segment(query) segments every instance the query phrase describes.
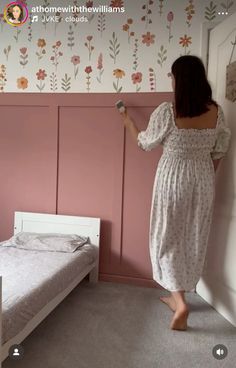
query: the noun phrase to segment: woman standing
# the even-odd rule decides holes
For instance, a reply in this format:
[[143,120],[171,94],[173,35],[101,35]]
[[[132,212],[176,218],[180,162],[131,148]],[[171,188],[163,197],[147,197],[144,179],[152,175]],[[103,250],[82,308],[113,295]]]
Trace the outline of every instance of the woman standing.
[[174,92],[174,103],[164,102],[157,107],[151,115],[146,131],[139,131],[127,112],[121,113],[125,125],[140,148],[148,152],[159,144],[163,144],[163,154],[159,161],[154,181],[150,220],[149,244],[153,275],[153,279],[170,292],[170,296],[161,298],[162,302],[166,303],[174,313],[171,323],[171,329],[180,330],[186,330],[189,311],[185,298],[185,292],[194,290],[203,270],[204,263],[211,223],[215,196],[215,172],[220,161],[228,150],[231,133],[226,124],[221,106],[212,99],[212,90],[207,80],[204,66],[201,60],[196,56],[185,55],[178,58],[173,64],[171,69],[172,85]]

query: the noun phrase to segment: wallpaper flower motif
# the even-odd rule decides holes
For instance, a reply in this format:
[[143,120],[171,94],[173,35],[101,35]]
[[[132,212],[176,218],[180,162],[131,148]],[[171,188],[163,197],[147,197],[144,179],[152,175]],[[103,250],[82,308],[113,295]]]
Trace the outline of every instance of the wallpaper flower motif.
[[217,5],[212,2],[214,1],[211,1],[209,5],[205,7],[205,19],[209,21],[212,21],[216,16],[216,11]]
[[153,91],[151,92],[156,91],[156,74],[153,68],[149,68],[149,74],[150,90]]
[[85,73],[87,74],[86,78],[87,82],[86,81],[87,86],[87,90],[89,93],[90,89],[90,85],[91,83],[90,79],[91,79],[90,75],[92,72],[92,68],[91,66],[87,66],[85,69]]
[[128,35],[128,43],[130,43],[130,38],[136,34],[132,31],[130,31],[130,26],[133,22],[133,20],[134,19],[130,18],[126,21],[128,22],[124,25],[123,26],[123,31],[126,31]]
[[79,69],[78,65],[80,62],[80,57],[75,55],[71,58],[71,61],[74,66],[74,76],[75,80],[78,74]]
[[56,71],[57,69],[57,67],[59,63],[59,58],[64,54],[60,51],[59,50],[60,46],[62,45],[61,41],[58,41],[52,46],[53,50],[53,56],[51,56],[50,61],[51,59],[53,66],[54,64]]
[[28,58],[27,49],[28,48],[24,47],[20,49],[20,64],[24,67],[26,66],[28,62]]
[[149,45],[154,44],[155,40],[155,36],[156,37],[154,34],[150,34],[150,32],[145,33],[147,34],[142,35],[143,39],[142,41],[145,45],[146,43],[146,46],[151,46]]
[[[182,54],[192,54],[199,55],[200,29],[202,23],[206,21],[213,22],[221,21],[222,17],[218,15],[219,11],[228,12],[229,17],[236,9],[236,0],[184,0],[180,2],[171,0],[99,0],[99,5],[104,5],[113,9],[126,8],[124,13],[103,11],[95,12],[80,12],[76,10],[64,12],[61,8],[49,14],[57,16],[58,22],[49,22],[47,7],[67,7],[72,5],[81,6],[91,10],[98,5],[98,1],[84,0],[42,0],[20,1],[28,5],[29,17],[26,23],[21,27],[12,27],[4,20],[3,11],[5,4],[5,0],[0,0],[0,92],[18,92],[22,93],[35,92],[67,93],[72,92],[141,92],[172,91],[171,82],[167,75],[174,60]],[[38,22],[33,22],[32,6],[43,6],[43,12],[38,14]],[[87,21],[77,21],[83,16]],[[66,22],[65,17],[71,17],[71,21]]]
[[145,14],[146,15],[142,16],[141,20],[145,22],[145,28],[147,28],[150,23],[151,25],[152,21],[151,16],[152,12],[151,8],[154,2],[152,1],[154,0],[147,0],[145,4],[142,7],[143,11],[144,9]]
[[91,59],[91,55],[94,49],[94,46],[91,45],[91,42],[93,38],[93,36],[87,36],[87,41],[89,42],[85,42],[85,46],[87,47],[89,55],[89,62]]
[[18,89],[22,89],[24,90],[28,88],[28,79],[24,77],[20,77],[22,78],[18,78],[17,81],[17,87]]
[[44,71],[46,70],[39,69],[40,70],[36,73],[37,79],[41,82],[38,84],[35,84],[41,93],[44,88],[45,86],[45,82],[44,84],[43,82],[47,76],[46,72]]
[[133,73],[131,77],[132,77],[133,83],[134,84],[136,85],[136,92],[139,92],[141,88],[140,84],[142,81],[142,73],[140,72],[136,72],[138,73]]
[[46,45],[46,41],[43,39],[38,39],[37,45],[38,47],[38,52],[37,50],[36,54],[38,58],[38,63],[41,60],[46,53],[46,48],[45,50]]
[[97,67],[98,71],[99,69],[99,76],[97,77],[97,81],[100,83],[102,83],[101,78],[104,71],[103,64],[103,55],[104,54],[100,53],[98,58]]
[[184,36],[185,37],[180,37],[180,39],[179,43],[183,46],[185,50],[185,54],[187,54],[189,53],[186,53],[186,49],[189,45],[190,44],[192,43],[191,39],[193,38],[191,37],[187,37],[186,33]]
[[9,45],[5,48],[4,49],[4,53],[6,56],[7,61],[8,61],[10,50],[11,52],[11,45]]
[[191,25],[191,21],[193,17],[193,16],[195,13],[194,7],[193,0],[189,0],[189,4],[185,9],[187,17],[186,24],[187,22],[188,27],[192,26]]
[[119,69],[115,69],[113,72],[113,74],[117,79],[117,81],[116,85],[114,81],[113,84],[113,86],[116,92],[121,92],[122,88],[122,85],[119,89],[119,80],[123,78],[125,76],[125,72],[123,70]]
[[98,26],[97,28],[100,33],[101,38],[103,35],[104,30],[105,32],[106,26],[106,18],[105,14],[101,12],[102,13],[98,14]]
[[5,85],[7,80],[6,77],[6,66],[4,65],[0,65],[0,91],[2,91],[3,93]]
[[167,16],[168,26],[167,24],[167,29],[169,29],[169,35],[168,40],[170,43],[171,38],[173,38],[173,35],[171,33],[172,22],[174,18],[174,15],[172,11],[170,11]]

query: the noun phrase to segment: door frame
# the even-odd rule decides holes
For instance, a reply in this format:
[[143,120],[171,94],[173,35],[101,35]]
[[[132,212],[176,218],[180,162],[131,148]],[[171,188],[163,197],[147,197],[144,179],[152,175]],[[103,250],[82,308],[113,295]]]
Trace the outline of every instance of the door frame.
[[208,74],[208,70],[209,52],[209,47],[210,35],[210,31],[216,26],[222,22],[216,22],[206,21],[201,24],[200,46],[200,55],[205,67],[206,73],[207,74]]

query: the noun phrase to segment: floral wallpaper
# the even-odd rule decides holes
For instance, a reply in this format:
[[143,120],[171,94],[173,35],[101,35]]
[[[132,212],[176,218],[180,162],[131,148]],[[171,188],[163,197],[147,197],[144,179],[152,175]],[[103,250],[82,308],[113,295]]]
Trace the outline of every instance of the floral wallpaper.
[[[18,92],[22,93],[33,92],[51,92],[55,93],[80,92],[96,93],[101,92],[155,92],[172,91],[171,82],[168,76],[171,65],[176,58],[182,55],[191,54],[200,55],[201,23],[206,22],[218,22],[236,11],[236,1],[230,0],[105,0],[92,1],[62,0],[18,0],[27,7],[29,14],[27,21],[20,27],[9,25],[4,16],[4,9],[11,2],[0,0],[0,92]],[[68,8],[69,13],[59,7],[74,6],[82,6],[88,10],[83,12],[75,8]],[[48,11],[48,7],[58,7],[54,13]],[[37,12],[32,8],[40,5],[41,12]],[[94,11],[95,6],[100,8]]]

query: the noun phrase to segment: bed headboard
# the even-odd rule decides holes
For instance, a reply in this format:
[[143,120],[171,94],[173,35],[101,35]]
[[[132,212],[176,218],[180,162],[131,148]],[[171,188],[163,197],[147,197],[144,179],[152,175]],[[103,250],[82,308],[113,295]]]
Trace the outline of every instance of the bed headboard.
[[100,218],[86,217],[73,216],[65,215],[60,215],[39,213],[23,212],[15,212],[14,221],[14,234],[23,231],[28,232],[51,233],[77,234],[84,236],[89,236],[91,243],[98,247],[99,247],[100,235]]

